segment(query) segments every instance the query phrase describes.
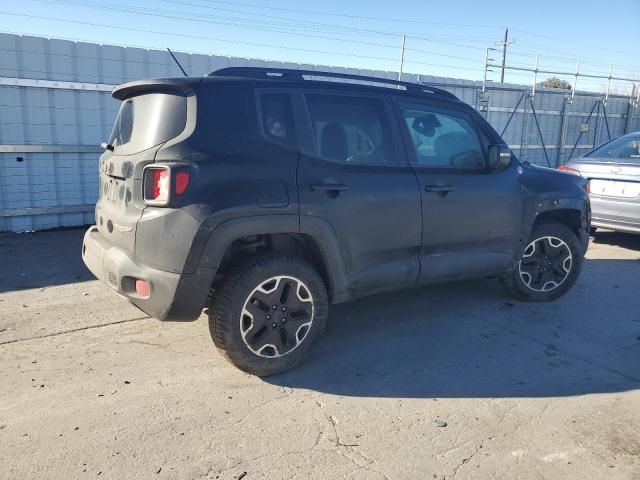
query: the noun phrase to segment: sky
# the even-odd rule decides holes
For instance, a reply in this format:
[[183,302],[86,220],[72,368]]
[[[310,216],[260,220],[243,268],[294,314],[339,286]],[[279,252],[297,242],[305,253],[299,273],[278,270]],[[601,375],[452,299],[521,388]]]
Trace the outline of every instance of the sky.
[[[579,58],[583,74],[606,75],[613,63],[613,76],[640,79],[640,0],[609,0],[605,2],[566,0],[561,1],[471,0],[442,1],[418,0],[377,2],[360,0],[326,0],[322,2],[305,2],[290,0],[224,0],[0,0],[0,31],[119,45],[233,56],[338,66],[398,71],[400,64],[402,38],[405,34],[404,72],[478,80],[483,76],[485,48],[495,48],[488,56],[498,64],[501,59],[500,43],[508,26],[510,32],[506,66],[532,68],[538,53],[540,69],[574,73]],[[505,81],[528,84],[532,82],[532,73],[506,69]],[[600,89],[606,84],[606,79],[580,79],[579,88]],[[488,73],[488,80],[499,80],[499,69],[493,67]],[[614,88],[625,89],[629,83],[614,82]],[[538,81],[552,75],[539,74]]]

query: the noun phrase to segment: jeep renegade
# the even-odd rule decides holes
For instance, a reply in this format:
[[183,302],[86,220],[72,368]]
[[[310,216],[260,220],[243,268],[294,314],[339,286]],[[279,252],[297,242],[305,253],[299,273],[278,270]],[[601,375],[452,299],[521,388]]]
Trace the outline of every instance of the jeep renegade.
[[110,287],[153,318],[170,321],[193,321],[206,309],[212,340],[225,357],[244,371],[263,376],[285,371],[298,363],[324,331],[330,305],[385,291],[439,282],[491,276],[499,278],[510,293],[523,301],[548,301],[567,293],[579,276],[588,242],[590,208],[586,183],[581,177],[521,163],[482,116],[450,93],[430,86],[336,73],[247,67],[221,69],[205,77],[135,81],[114,88],[113,97],[122,101],[112,134],[99,161],[100,195],[96,208],[96,224],[86,232],[81,254],[88,268]]

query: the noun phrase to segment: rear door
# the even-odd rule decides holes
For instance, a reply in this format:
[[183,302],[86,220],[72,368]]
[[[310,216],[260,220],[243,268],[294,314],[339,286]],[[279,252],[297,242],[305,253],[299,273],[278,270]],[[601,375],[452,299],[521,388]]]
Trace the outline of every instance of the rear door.
[[123,100],[108,143],[109,147],[99,160],[100,194],[96,209],[96,223],[99,231],[114,244],[133,252],[135,243],[135,228],[145,206],[142,200],[142,178],[144,166],[153,162],[157,151],[163,143],[176,137],[185,130],[187,119],[187,100],[186,96],[163,93],[148,93]]
[[461,277],[480,275],[509,268],[513,265],[515,249],[518,244],[522,218],[522,196],[517,170],[517,162],[500,172],[488,171],[486,159],[486,149],[491,140],[479,127],[471,114],[463,108],[421,100],[408,102],[398,102],[398,108],[410,158],[418,177],[422,199],[422,245],[420,259],[421,266],[420,281],[429,282]]
[[396,122],[393,121],[390,101],[385,97],[321,92],[305,94],[306,111],[313,141],[311,151],[301,153],[298,177],[302,225],[310,218],[320,219],[334,231],[341,249],[348,276],[349,289],[360,291],[415,283],[419,269],[418,256],[421,229],[420,196],[415,174],[406,160]]

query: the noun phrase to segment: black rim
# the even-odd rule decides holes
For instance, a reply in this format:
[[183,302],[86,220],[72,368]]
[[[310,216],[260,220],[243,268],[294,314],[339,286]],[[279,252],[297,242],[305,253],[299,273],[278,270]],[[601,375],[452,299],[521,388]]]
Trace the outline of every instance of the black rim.
[[302,281],[294,277],[286,276],[277,276],[269,279],[262,283],[251,292],[244,304],[240,320],[240,327],[243,340],[248,348],[255,354],[263,357],[274,358],[288,354],[300,345],[310,330],[313,320],[313,300],[309,289]]
[[545,236],[532,241],[527,247],[519,264],[519,272],[521,280],[529,289],[539,292],[547,292],[559,287],[566,279],[571,271],[572,263],[572,256],[571,251],[567,244],[560,238],[551,236]]

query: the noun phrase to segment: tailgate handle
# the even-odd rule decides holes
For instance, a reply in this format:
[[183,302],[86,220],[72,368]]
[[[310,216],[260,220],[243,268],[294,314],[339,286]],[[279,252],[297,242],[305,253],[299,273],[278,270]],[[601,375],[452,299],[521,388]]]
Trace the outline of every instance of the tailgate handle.
[[455,190],[455,187],[451,185],[425,185],[425,190],[426,192],[430,192],[447,193]]
[[349,190],[348,185],[342,184],[320,183],[322,184],[312,184],[311,189],[316,192],[341,192]]

